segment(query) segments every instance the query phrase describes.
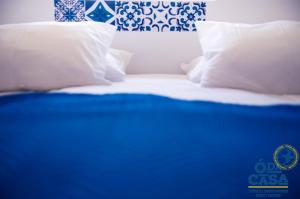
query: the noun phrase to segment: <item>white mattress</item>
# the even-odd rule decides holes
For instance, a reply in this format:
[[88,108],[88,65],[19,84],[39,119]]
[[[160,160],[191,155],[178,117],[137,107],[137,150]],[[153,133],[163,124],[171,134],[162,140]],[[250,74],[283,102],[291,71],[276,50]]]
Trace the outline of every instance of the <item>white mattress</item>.
[[85,94],[94,94],[98,95],[107,94],[125,93],[144,94],[152,94],[185,100],[200,100],[234,104],[257,105],[293,104],[297,104],[300,105],[300,95],[272,95],[260,94],[246,91],[230,89],[222,89],[204,88],[197,84],[193,83],[187,79],[185,75],[128,75],[124,82],[114,83],[110,86],[93,86],[75,87],[52,91],[50,92],[76,93]]

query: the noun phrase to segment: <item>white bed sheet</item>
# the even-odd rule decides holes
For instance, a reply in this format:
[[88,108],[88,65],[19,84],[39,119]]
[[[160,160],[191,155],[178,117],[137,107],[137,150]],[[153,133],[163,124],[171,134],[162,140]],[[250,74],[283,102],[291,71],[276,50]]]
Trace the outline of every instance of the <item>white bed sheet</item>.
[[85,94],[94,94],[98,95],[107,94],[128,93],[135,94],[152,94],[185,100],[200,100],[234,104],[257,105],[293,104],[297,104],[300,105],[300,95],[272,95],[260,94],[241,90],[214,88],[204,88],[199,85],[188,80],[185,75],[128,75],[124,82],[114,83],[110,86],[89,86],[68,88],[52,91],[50,92]]
[[187,79],[185,75],[128,75],[124,82],[115,83],[111,86],[90,86],[69,88],[56,91],[55,92],[77,93],[92,94],[107,94],[126,93],[149,94],[154,94],[173,98],[187,100],[200,100],[227,103],[253,105],[263,105],[286,104],[300,104],[300,95],[268,95],[232,89],[224,89],[204,88],[197,84],[193,83]]

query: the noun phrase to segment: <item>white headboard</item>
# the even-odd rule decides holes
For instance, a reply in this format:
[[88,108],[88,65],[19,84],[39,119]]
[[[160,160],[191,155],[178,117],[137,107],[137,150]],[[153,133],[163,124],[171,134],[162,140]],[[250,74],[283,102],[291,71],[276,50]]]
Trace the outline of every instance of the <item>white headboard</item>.
[[179,67],[180,63],[188,61],[197,56],[201,53],[200,47],[197,41],[197,37],[195,32],[164,32],[162,33],[158,32],[118,32],[113,43],[113,47],[127,50],[134,53],[133,57],[127,72],[132,74],[145,73],[182,73]]

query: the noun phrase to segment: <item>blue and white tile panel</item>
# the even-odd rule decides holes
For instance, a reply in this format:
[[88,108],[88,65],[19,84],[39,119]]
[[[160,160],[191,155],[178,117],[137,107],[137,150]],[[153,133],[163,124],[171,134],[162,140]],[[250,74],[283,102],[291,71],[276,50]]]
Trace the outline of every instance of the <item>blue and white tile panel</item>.
[[152,31],[156,32],[177,31],[194,31],[196,30],[194,22],[200,20],[205,20],[206,14],[206,2],[194,1],[189,2],[185,1],[171,1],[127,0],[118,1],[108,0],[54,0],[55,4],[55,20],[60,22],[73,21],[77,22],[80,21],[95,21],[109,23],[117,26],[117,31]]

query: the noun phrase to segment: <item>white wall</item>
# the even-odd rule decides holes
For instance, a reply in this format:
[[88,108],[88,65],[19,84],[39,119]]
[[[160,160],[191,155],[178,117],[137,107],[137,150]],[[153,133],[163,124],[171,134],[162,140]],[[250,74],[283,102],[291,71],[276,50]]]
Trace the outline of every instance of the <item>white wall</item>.
[[[197,42],[197,38],[195,33],[153,33],[145,32],[141,33],[137,32],[119,32],[116,36],[113,46],[115,47],[129,50],[135,54],[128,71],[130,73],[180,73],[179,64],[184,61],[185,62],[200,54],[200,48]],[[275,20],[300,20],[300,0],[216,0],[217,1],[208,3],[207,18],[209,20],[250,23],[260,23]],[[11,23],[29,22],[34,21],[45,21],[54,20],[54,5],[53,0],[0,0],[0,24]]]
[[252,23],[260,23],[275,20],[280,20],[284,19],[289,20],[300,20],[300,0],[216,0],[216,2],[208,2],[208,20],[225,21],[233,22]]
[[54,20],[54,1],[52,0],[0,0],[0,24],[13,23],[31,22],[34,21],[49,21]]

